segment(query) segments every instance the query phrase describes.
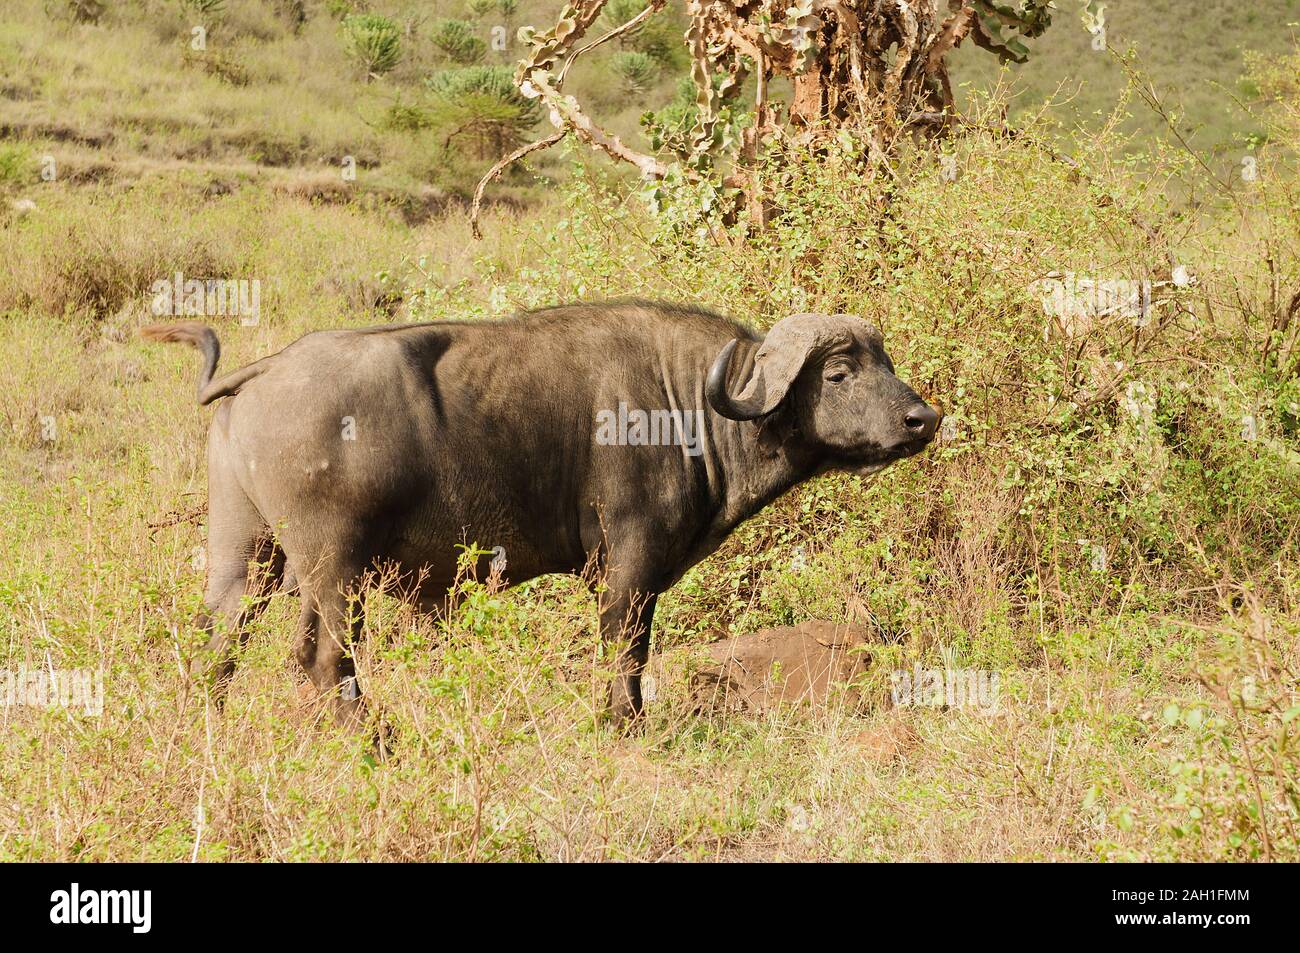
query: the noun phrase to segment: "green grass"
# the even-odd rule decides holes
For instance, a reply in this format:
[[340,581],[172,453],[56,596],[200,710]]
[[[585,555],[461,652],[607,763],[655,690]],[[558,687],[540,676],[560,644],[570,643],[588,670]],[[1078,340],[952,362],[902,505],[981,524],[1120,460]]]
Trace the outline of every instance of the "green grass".
[[[394,107],[423,107],[438,115],[424,81],[436,71],[458,65],[435,46],[433,31],[437,15],[463,16],[459,3],[428,4],[402,0],[371,4],[405,30],[402,57],[390,73],[369,82],[351,57],[341,24],[321,4],[308,3],[308,21],[296,33],[256,0],[229,0],[225,14],[201,25],[200,17],[164,0],[110,4],[111,13],[95,26],[45,18],[41,0],[19,0],[0,15],[0,130],[56,157],[65,176],[128,182],[153,174],[201,173],[232,180],[263,179],[318,194],[322,180],[337,192],[345,156],[354,158],[360,173],[346,192],[376,193],[384,200],[430,205],[434,198],[466,197],[495,157],[462,151],[454,136],[465,117],[453,114],[430,126],[392,125],[384,120]],[[636,136],[642,102],[616,90],[604,91],[614,45],[576,68],[571,85],[593,90],[597,115],[619,134]],[[513,35],[521,24],[549,22],[556,10],[554,3],[524,3],[508,18],[494,10],[472,20],[473,35],[485,41],[484,64],[512,65],[520,48]],[[527,200],[545,197],[530,176],[515,173],[505,179],[503,194]],[[508,49],[499,51],[490,43],[495,27],[506,29]],[[557,169],[557,157],[543,153],[534,165],[544,173]],[[197,24],[206,28],[204,50],[192,49]]]
[[[1275,56],[1289,52],[1300,34],[1300,0],[1261,0],[1247,5],[1221,0],[1190,3],[1180,0],[1111,0],[1105,3],[1106,51],[1093,49],[1094,36],[1085,29],[1075,2],[1061,2],[1052,27],[1041,37],[1029,43],[1032,53],[1028,64],[999,67],[995,58],[967,44],[954,59],[954,81],[974,90],[985,89],[1002,79],[1016,90],[1011,114],[1035,112],[1046,99],[1055,102],[1050,114],[1068,126],[1083,124],[1097,128],[1109,117],[1125,91],[1128,81],[1118,56],[1131,51],[1137,55],[1133,64],[1153,86],[1173,116],[1175,128],[1200,150],[1236,162],[1247,147],[1248,136],[1258,131],[1232,102],[1234,97],[1250,102],[1255,98],[1251,85],[1244,78],[1246,52]],[[1170,135],[1167,123],[1137,102],[1130,102],[1120,128],[1141,144],[1152,137]]]

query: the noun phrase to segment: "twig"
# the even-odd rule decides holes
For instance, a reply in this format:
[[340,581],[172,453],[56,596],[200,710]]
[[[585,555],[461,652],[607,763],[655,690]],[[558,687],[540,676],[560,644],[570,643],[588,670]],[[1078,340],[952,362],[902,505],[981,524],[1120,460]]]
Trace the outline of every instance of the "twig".
[[546,138],[530,143],[517,149],[494,164],[479,182],[476,187],[471,208],[470,221],[473,239],[481,240],[483,236],[479,227],[479,215],[484,192],[487,185],[498,176],[506,168],[530,153],[555,145],[567,135],[567,130],[559,130]]
[[651,4],[633,18],[622,25],[611,30],[596,40],[573,52],[569,55],[557,78],[556,89],[561,88],[570,67],[578,57],[603,44],[629,31],[662,9],[667,0],[652,0]]

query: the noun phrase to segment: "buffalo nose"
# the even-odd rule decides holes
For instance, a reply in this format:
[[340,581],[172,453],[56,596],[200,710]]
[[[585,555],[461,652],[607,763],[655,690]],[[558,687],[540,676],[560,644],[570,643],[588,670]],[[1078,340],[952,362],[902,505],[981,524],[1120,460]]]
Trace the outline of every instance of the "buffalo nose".
[[925,403],[918,403],[909,409],[903,420],[905,428],[913,435],[920,438],[927,439],[934,435],[939,419],[939,413]]

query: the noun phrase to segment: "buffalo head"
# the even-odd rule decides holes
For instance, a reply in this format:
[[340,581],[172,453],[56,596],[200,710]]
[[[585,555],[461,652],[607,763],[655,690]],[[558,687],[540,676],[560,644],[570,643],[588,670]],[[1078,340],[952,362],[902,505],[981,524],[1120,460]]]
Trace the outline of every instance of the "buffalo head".
[[885,351],[880,331],[862,318],[851,315],[796,314],[777,322],[757,349],[750,377],[734,395],[727,386],[731,359],[739,341],[733,340],[720,349],[707,378],[706,395],[710,406],[720,415],[738,421],[758,420],[781,411],[788,415],[800,438],[825,457],[831,467],[862,473],[875,472],[893,461],[920,452],[933,439],[941,416],[895,375],[893,364]]

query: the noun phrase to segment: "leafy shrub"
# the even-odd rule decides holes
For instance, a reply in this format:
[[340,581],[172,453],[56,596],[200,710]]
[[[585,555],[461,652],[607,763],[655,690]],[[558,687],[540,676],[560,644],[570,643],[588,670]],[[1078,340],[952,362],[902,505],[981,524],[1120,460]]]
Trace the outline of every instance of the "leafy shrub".
[[241,62],[228,53],[215,49],[196,51],[187,46],[182,53],[182,62],[187,66],[197,67],[205,73],[233,86],[247,86],[250,80],[249,72]]
[[31,167],[32,157],[28,147],[19,143],[0,144],[0,185],[20,184],[25,183],[31,179]]
[[349,54],[360,63],[368,77],[375,77],[391,71],[401,59],[401,32],[395,22],[389,18],[378,14],[354,14],[346,17],[343,22]]
[[[684,28],[671,10],[661,10],[618,38],[621,46],[641,52],[663,65],[677,65],[682,56]],[[609,0],[598,21],[600,28],[604,31],[615,29],[630,21],[647,7],[646,0]]]
[[466,6],[466,10],[468,14],[476,18],[480,18],[497,8],[497,0],[467,0]]
[[1201,663],[1201,678],[1209,697],[1194,696],[1166,703],[1161,713],[1168,745],[1174,750],[1169,762],[1173,789],[1159,810],[1160,824],[1182,848],[1179,859],[1247,861],[1294,857],[1300,849],[1297,831],[1300,821],[1300,713],[1294,689],[1300,678],[1299,632],[1284,619],[1273,618],[1251,597],[1247,614],[1213,640],[1215,654]]
[[351,15],[370,12],[368,0],[326,0],[325,5],[326,10],[332,18],[342,21]]
[[454,63],[465,65],[477,63],[484,57],[487,47],[486,42],[475,34],[473,26],[465,21],[456,19],[444,18],[434,22],[430,29],[430,40],[440,52]]
[[641,93],[652,85],[658,74],[658,65],[649,55],[636,51],[622,51],[611,57],[610,68],[619,79],[624,89],[630,93]]
[[399,100],[388,107],[383,116],[383,124],[386,128],[409,132],[415,132],[428,128],[433,125],[433,121],[428,110],[416,105],[403,103]]
[[642,114],[640,122],[653,150],[667,150],[681,154],[690,153],[690,135],[695,125],[698,112],[695,87],[690,75],[679,78],[673,98],[658,111],[648,111]]
[[[608,31],[616,28],[628,22],[643,11],[648,5],[647,0],[608,0],[599,17],[599,25],[602,31]],[[643,24],[633,30],[633,34],[644,28]]]
[[536,122],[540,114],[537,101],[525,98],[514,83],[512,67],[477,65],[438,72],[428,79],[428,88],[438,105],[439,124],[450,130],[446,140],[448,144],[456,138],[465,137],[475,143],[477,154],[482,158],[500,155],[513,148],[522,140],[524,132]]

